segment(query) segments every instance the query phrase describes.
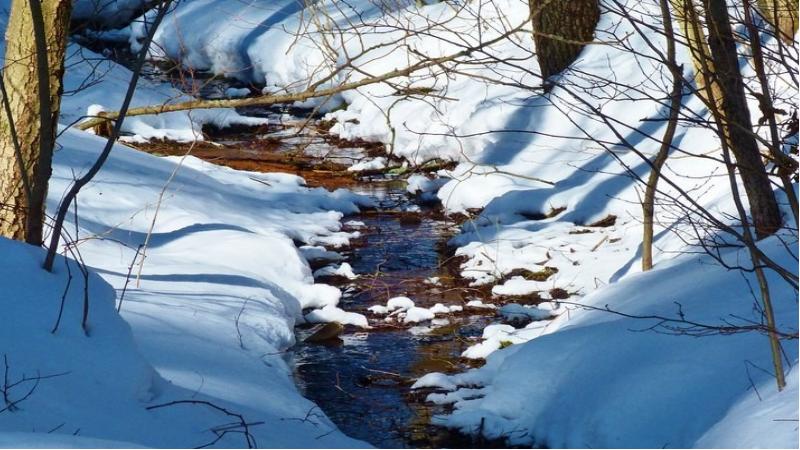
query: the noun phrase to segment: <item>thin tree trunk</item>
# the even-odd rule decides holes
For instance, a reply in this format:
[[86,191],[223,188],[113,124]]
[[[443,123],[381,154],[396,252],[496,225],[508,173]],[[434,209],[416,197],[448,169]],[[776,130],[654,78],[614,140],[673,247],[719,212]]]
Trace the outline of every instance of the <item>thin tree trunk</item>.
[[743,228],[742,236],[748,251],[759,288],[763,310],[763,316],[769,330],[768,335],[773,366],[778,392],[786,387],[785,375],[783,367],[782,352],[776,326],[769,286],[759,255],[753,251],[755,245],[746,213],[739,194],[735,173],[735,166],[731,160],[728,146],[723,145],[723,157],[727,167],[728,175],[733,197]]
[[653,265],[652,251],[654,234],[654,221],[655,211],[654,204],[658,181],[660,177],[662,168],[668,157],[677,126],[682,96],[683,78],[681,67],[677,65],[676,59],[675,38],[668,0],[660,0],[661,11],[667,45],[666,53],[667,65],[672,77],[672,87],[670,95],[670,110],[667,125],[659,151],[653,161],[652,170],[649,175],[642,204],[643,210],[643,224],[642,271],[649,271]]
[[[173,0],[162,0],[157,13],[149,29],[137,58],[125,96],[112,130],[101,153],[90,169],[74,182],[63,198],[58,208],[48,249],[43,266],[45,270],[52,271],[59,244],[64,222],[70,206],[82,188],[91,181],[104,165],[114,145],[121,132],[123,123],[134,95],[146,57],[149,48],[156,31],[166,15]],[[84,331],[86,332],[87,318],[85,309],[83,324]]]
[[708,42],[714,69],[713,77],[718,81],[721,119],[718,124],[724,131],[724,135],[735,158],[748,199],[757,237],[762,238],[772,234],[780,228],[782,223],[781,216],[769,178],[763,163],[753,131],[750,114],[745,95],[743,79],[739,69],[738,55],[725,0],[704,0],[705,9],[709,33]]
[[[736,154],[737,143],[730,136],[732,121],[726,117],[727,111],[722,108],[731,106],[725,103],[726,96],[721,99],[714,96],[730,94],[723,87],[729,87],[730,80],[725,80],[731,73],[716,74],[723,80],[718,85],[711,86],[708,79],[715,75],[705,69],[702,74],[706,79],[706,95],[709,100],[708,106],[719,127],[718,131],[721,141],[723,158],[726,165],[732,195],[742,226],[742,240],[749,253],[760,291],[764,317],[769,333],[770,348],[777,387],[780,392],[786,385],[782,359],[782,355],[775,322],[769,287],[762,265],[762,254],[758,250],[740,194],[735,172],[738,164],[740,175],[744,179],[743,168],[740,162],[735,165],[731,158],[731,153]],[[719,35],[726,35],[725,28],[730,32],[730,22],[719,23],[727,13],[724,0],[706,0],[705,6],[707,15],[713,14],[709,28],[710,34],[719,40]],[[710,50],[719,52],[719,43],[712,36]],[[758,235],[758,227],[755,214],[752,210],[753,201],[748,192],[754,224]],[[733,45],[733,59],[736,60],[735,45],[730,41],[728,46]],[[758,162],[765,176],[767,176],[759,157]],[[747,137],[755,141],[752,134],[746,133]],[[736,73],[741,81],[741,76],[737,69]],[[743,182],[747,190],[747,180]],[[715,63],[719,55],[714,56]],[[740,95],[744,96],[743,87]]]
[[13,0],[8,25],[3,75],[4,85],[3,111],[0,115],[0,229],[0,235],[38,245],[42,244],[44,211],[61,96],[68,27],[72,5],[70,0]]
[[594,38],[595,29],[600,17],[599,0],[529,0],[535,50],[545,85],[547,90],[551,85],[546,81],[552,76],[561,72],[574,62],[587,43],[591,42]]

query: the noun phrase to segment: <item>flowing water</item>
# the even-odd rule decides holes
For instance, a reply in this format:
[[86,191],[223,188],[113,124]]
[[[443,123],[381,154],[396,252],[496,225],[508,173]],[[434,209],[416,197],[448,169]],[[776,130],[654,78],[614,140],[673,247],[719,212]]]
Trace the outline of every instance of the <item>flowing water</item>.
[[[454,225],[444,220],[433,207],[423,207],[411,217],[402,211],[412,206],[400,182],[372,181],[353,190],[374,197],[380,204],[379,210],[351,217],[366,224],[363,240],[348,253],[350,263],[361,279],[352,283],[343,283],[344,295],[339,307],[370,316],[373,331],[347,328],[340,342],[324,345],[301,342],[308,332],[299,331],[293,359],[296,369],[296,380],[305,395],[318,404],[343,432],[379,447],[434,447],[471,445],[465,437],[431,425],[431,416],[445,411],[425,403],[423,395],[416,395],[409,390],[412,380],[431,371],[450,372],[467,369],[467,364],[458,358],[471,338],[479,337],[489,318],[480,314],[463,314],[438,317],[435,322],[424,322],[412,327],[386,325],[381,317],[371,316],[366,310],[370,305],[385,304],[390,297],[405,295],[412,298],[418,306],[432,306],[436,303],[461,306],[469,299],[478,296],[480,292],[456,287],[452,259],[446,256],[444,245]],[[439,277],[436,287],[428,281],[432,277]]]
[[[486,292],[466,287],[468,283],[457,276],[458,260],[450,255],[445,243],[456,230],[455,223],[446,219],[437,205],[418,204],[406,193],[404,181],[381,175],[356,179],[344,170],[355,159],[385,153],[381,147],[362,142],[341,142],[327,134],[319,121],[297,116],[303,111],[282,108],[251,109],[242,112],[247,115],[270,117],[270,126],[230,130],[204,130],[217,145],[198,143],[192,146],[192,155],[217,163],[244,170],[294,173],[304,177],[310,185],[331,189],[345,187],[374,199],[378,207],[343,219],[362,222],[361,235],[348,249],[338,249],[361,277],[354,281],[323,279],[318,281],[336,285],[344,291],[339,308],[368,315],[372,327],[368,330],[347,326],[339,340],[323,344],[303,342],[312,330],[302,326],[297,329],[297,344],[286,356],[293,366],[297,384],[305,396],[314,401],[343,432],[378,447],[485,447],[490,444],[432,424],[432,416],[448,411],[445,407],[424,402],[427,392],[414,392],[409,389],[415,379],[429,372],[456,373],[475,365],[459,357],[461,352],[478,340],[484,327],[493,320],[493,313],[477,309],[469,309],[414,326],[388,323],[366,311],[371,305],[385,305],[388,299],[400,295],[412,298],[418,306],[429,307],[435,304],[462,305],[475,298],[486,300]],[[229,85],[225,80],[199,81],[201,89],[186,85],[186,79],[171,79],[162,71],[150,67],[147,77],[170,82],[185,91],[216,96]],[[142,150],[161,155],[183,155],[187,148],[171,143],[155,142],[138,146]]]
[[[219,145],[195,144],[191,153],[195,156],[236,168],[267,172],[281,171],[302,175],[311,186],[333,189],[343,186],[375,200],[376,208],[343,218],[344,222],[359,222],[360,237],[352,241],[350,247],[338,250],[359,276],[356,280],[322,278],[316,281],[335,285],[344,291],[339,308],[369,316],[371,328],[367,330],[347,325],[339,340],[322,344],[303,342],[313,331],[306,325],[297,328],[297,345],[288,352],[287,359],[295,369],[295,379],[303,394],[316,403],[344,433],[379,447],[484,447],[493,443],[473,442],[468,436],[431,424],[433,415],[447,412],[447,407],[429,404],[424,401],[428,391],[414,392],[409,389],[415,379],[429,372],[456,373],[472,367],[476,363],[460,358],[461,352],[479,340],[484,327],[494,320],[494,312],[467,308],[461,312],[437,317],[434,321],[408,325],[384,321],[384,317],[370,314],[366,309],[374,305],[384,305],[391,297],[404,296],[412,298],[417,306],[430,307],[437,303],[463,306],[471,299],[490,301],[485,290],[469,288],[467,281],[458,277],[459,261],[446,246],[447,241],[457,230],[457,224],[443,215],[440,205],[419,203],[406,192],[404,180],[380,174],[356,178],[345,170],[345,164],[377,150],[364,143],[338,142],[316,126],[298,127],[306,121],[277,110],[247,110],[248,115],[269,115],[271,126],[258,129],[207,130],[210,138]],[[173,144],[153,143],[140,146],[143,150],[161,154],[181,155],[186,150]]]

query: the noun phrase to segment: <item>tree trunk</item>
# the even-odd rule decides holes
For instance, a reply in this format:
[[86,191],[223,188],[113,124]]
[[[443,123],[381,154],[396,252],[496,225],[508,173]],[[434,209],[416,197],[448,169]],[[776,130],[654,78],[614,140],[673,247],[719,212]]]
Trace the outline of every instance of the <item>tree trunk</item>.
[[653,265],[652,251],[654,235],[655,199],[659,179],[661,175],[661,171],[668,157],[677,127],[682,97],[683,79],[682,66],[678,66],[676,59],[676,42],[668,0],[660,0],[660,4],[666,42],[666,59],[665,64],[672,76],[672,88],[670,94],[670,110],[667,124],[659,151],[652,162],[652,169],[649,175],[642,204],[643,211],[642,271],[651,270]]
[[739,70],[737,51],[725,0],[704,0],[709,33],[708,42],[715,73],[711,75],[718,81],[720,114],[718,123],[735,158],[746,191],[757,236],[761,238],[769,235],[780,229],[782,222],[781,217],[770,181],[761,157],[754,134],[749,111],[746,100],[742,75]]
[[599,0],[529,0],[536,55],[539,63],[546,89],[549,89],[548,79],[564,70],[575,61],[585,45],[593,40],[595,29],[600,17]]
[[703,76],[704,66],[712,71],[714,70],[707,58],[710,53],[705,37],[697,8],[693,0],[670,0],[670,2],[685,42],[689,49],[695,74],[694,79],[698,92],[704,91],[705,85],[705,81]]
[[762,16],[768,22],[776,29],[776,32],[786,43],[791,45],[798,28],[798,5],[797,0],[758,0],[758,7]]
[[2,89],[0,100],[3,105],[0,115],[0,195],[2,199],[0,210],[0,235],[38,245],[42,244],[44,211],[61,96],[65,54],[71,7],[71,0],[13,0],[8,23]]

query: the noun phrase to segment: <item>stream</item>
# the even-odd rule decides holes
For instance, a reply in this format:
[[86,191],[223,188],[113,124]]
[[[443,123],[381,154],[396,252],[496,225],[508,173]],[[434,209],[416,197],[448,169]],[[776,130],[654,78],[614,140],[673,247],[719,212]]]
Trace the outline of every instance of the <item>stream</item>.
[[[386,324],[382,317],[371,315],[367,308],[397,296],[409,296],[419,306],[429,307],[437,303],[463,306],[467,298],[478,295],[456,287],[452,259],[447,257],[445,243],[453,231],[453,223],[445,220],[435,207],[423,205],[413,221],[403,211],[412,205],[401,182],[380,180],[355,187],[354,191],[371,196],[380,204],[379,209],[349,218],[364,222],[363,239],[345,254],[360,279],[340,284],[344,291],[341,308],[367,315],[374,330],[346,329],[339,342],[325,345],[304,343],[307,332],[298,329],[298,342],[293,355],[297,383],[304,395],[317,403],[345,434],[383,448],[469,446],[471,442],[465,437],[430,424],[430,416],[446,411],[424,402],[424,395],[416,395],[409,391],[410,381],[432,371],[451,372],[467,369],[469,365],[458,359],[471,338],[479,338],[489,318],[484,315],[470,313],[437,317],[434,321],[404,326]],[[430,277],[439,277],[437,285],[430,284]]]
[[[327,134],[327,129],[319,119],[306,117],[307,111],[284,107],[254,108],[239,111],[243,114],[270,118],[268,126],[203,130],[209,141],[192,144],[191,155],[219,164],[242,170],[293,173],[303,177],[311,187],[322,187],[332,190],[343,187],[373,199],[378,207],[344,218],[345,231],[355,231],[346,224],[357,222],[360,235],[346,248],[331,249],[341,253],[359,276],[355,281],[335,276],[316,280],[339,287],[343,293],[339,308],[369,317],[370,330],[347,325],[339,339],[323,343],[304,342],[314,329],[307,325],[297,327],[297,342],[285,358],[294,369],[295,380],[303,395],[315,402],[344,433],[383,448],[484,447],[503,444],[487,442],[430,423],[434,415],[449,412],[449,406],[438,406],[424,401],[430,390],[411,391],[413,380],[429,372],[457,373],[481,364],[459,357],[466,348],[479,341],[484,327],[496,320],[493,310],[466,307],[467,302],[475,299],[490,302],[491,296],[486,289],[474,289],[458,276],[459,261],[445,243],[458,231],[458,224],[444,215],[440,205],[420,202],[408,193],[403,178],[375,172],[357,176],[345,169],[357,160],[386,154],[381,145],[364,142],[346,142]],[[438,303],[463,306],[463,311],[450,313],[418,324],[401,324],[370,313],[367,309],[398,296],[408,296],[420,307],[430,307]],[[185,85],[186,80],[174,80],[150,65],[146,77],[171,83],[184,91],[214,98],[232,84],[226,80],[198,80],[203,89]],[[159,155],[184,155],[187,150],[186,145],[164,142],[137,144],[138,149]]]
[[[455,373],[480,365],[475,361],[459,358],[466,348],[479,341],[484,327],[496,320],[493,310],[466,307],[466,302],[477,299],[490,303],[491,296],[486,289],[471,288],[458,274],[460,261],[445,244],[458,230],[458,224],[444,214],[440,205],[421,201],[407,193],[403,178],[380,173],[356,176],[345,168],[355,160],[383,153],[375,144],[344,142],[330,136],[313,120],[309,126],[304,120],[277,109],[250,110],[246,114],[270,117],[270,126],[254,129],[204,130],[215,144],[197,143],[191,152],[195,156],[234,168],[259,171],[294,173],[305,178],[309,186],[333,189],[344,187],[373,199],[377,207],[343,218],[344,231],[359,231],[360,235],[345,248],[331,249],[341,253],[359,277],[352,281],[342,277],[322,277],[315,281],[337,286],[343,293],[339,308],[368,316],[370,330],[347,325],[338,339],[322,343],[304,342],[315,328],[307,325],[297,327],[297,344],[287,353],[287,360],[294,369],[296,383],[305,396],[315,402],[344,433],[378,447],[399,448],[483,447],[492,444],[431,424],[432,416],[447,412],[449,407],[424,402],[429,390],[412,391],[410,387],[414,380],[429,372]],[[437,316],[434,320],[411,324],[402,324],[371,313],[368,308],[374,305],[385,305],[389,298],[406,295],[418,306],[428,308],[438,303],[461,306],[464,310]],[[172,143],[139,144],[142,150],[161,155],[179,155],[186,150]],[[312,261],[312,270],[325,266]]]

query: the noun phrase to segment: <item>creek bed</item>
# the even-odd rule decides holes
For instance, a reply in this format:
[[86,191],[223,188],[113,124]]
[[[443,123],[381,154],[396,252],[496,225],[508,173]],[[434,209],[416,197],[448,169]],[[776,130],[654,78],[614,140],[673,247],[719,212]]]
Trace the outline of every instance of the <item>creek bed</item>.
[[[314,401],[344,433],[382,448],[484,447],[503,444],[472,440],[469,436],[431,424],[433,415],[448,412],[448,407],[424,402],[427,391],[413,392],[409,388],[414,379],[431,372],[457,373],[475,366],[476,362],[459,358],[466,348],[478,341],[485,326],[495,321],[494,311],[466,308],[461,312],[436,317],[437,321],[406,325],[387,323],[367,310],[372,305],[384,305],[391,297],[408,296],[420,307],[430,307],[438,303],[463,306],[472,299],[491,302],[487,289],[470,288],[458,275],[459,260],[452,257],[445,243],[457,230],[456,224],[443,215],[440,205],[418,204],[406,191],[404,181],[385,176],[357,177],[343,169],[350,158],[365,158],[373,149],[352,143],[330,140],[325,131],[310,126],[293,135],[295,119],[286,124],[271,125],[265,129],[206,130],[213,143],[195,143],[192,148],[193,155],[215,163],[250,171],[294,173],[305,178],[310,186],[332,189],[344,187],[373,199],[377,207],[345,218],[343,222],[362,221],[361,237],[352,241],[350,248],[338,249],[359,277],[355,280],[321,278],[318,282],[335,285],[344,292],[338,307],[346,311],[361,313],[369,318],[371,329],[346,326],[339,341],[327,344],[303,342],[313,332],[306,326],[297,327],[297,343],[285,356],[294,369],[296,383],[306,397]],[[183,155],[187,149],[173,143],[154,142],[136,145],[142,150],[163,155]],[[428,281],[434,276],[441,281],[435,284]],[[278,113],[261,110],[262,115]]]
[[[403,295],[412,298],[418,306],[429,307],[437,303],[462,306],[470,299],[478,297],[481,292],[456,286],[465,282],[456,278],[453,261],[445,250],[445,242],[453,233],[453,223],[445,220],[435,207],[422,205],[419,212],[407,213],[407,208],[416,209],[404,190],[403,183],[373,180],[354,187],[354,191],[371,197],[380,205],[377,211],[370,211],[347,218],[363,222],[362,239],[345,255],[360,278],[353,282],[337,283],[344,292],[339,308],[368,315],[374,328],[369,331],[347,326],[339,342],[330,344],[304,343],[308,330],[298,329],[298,342],[291,357],[296,370],[296,380],[304,395],[318,404],[344,433],[379,447],[401,448],[410,447],[462,447],[472,445],[467,437],[430,424],[431,416],[447,410],[424,402],[424,395],[416,395],[409,390],[414,379],[432,371],[453,372],[465,370],[470,366],[458,356],[493,318],[479,312],[444,316],[448,323],[437,322],[437,327],[426,321],[413,326],[385,325],[380,316],[371,315],[367,310],[369,306],[386,303],[389,298]],[[436,276],[443,281],[435,286],[426,280]]]
[[[239,127],[233,130],[203,130],[214,143],[200,142],[191,145],[191,154],[205,160],[241,170],[294,173],[305,178],[310,186],[332,189],[343,187],[374,198],[379,208],[346,218],[364,222],[361,239],[343,253],[359,277],[358,281],[333,283],[344,291],[339,308],[368,315],[373,326],[382,320],[370,315],[366,308],[402,295],[412,298],[418,306],[429,307],[437,303],[462,306],[470,299],[487,300],[487,291],[467,288],[467,282],[458,278],[458,262],[448,255],[446,243],[455,230],[453,222],[446,220],[437,206],[425,205],[415,209],[402,181],[381,178],[356,179],[343,169],[355,160],[368,156],[386,155],[380,145],[364,142],[346,142],[332,136],[314,119],[307,121],[306,111],[284,106],[254,107],[239,111],[245,115],[270,118],[270,126],[253,128]],[[471,437],[431,424],[431,418],[436,414],[447,412],[447,408],[424,402],[426,392],[411,392],[410,387],[414,379],[434,371],[452,373],[463,371],[476,364],[460,358],[461,353],[481,336],[483,328],[495,320],[493,311],[468,310],[447,317],[448,323],[434,326],[424,322],[413,327],[384,325],[367,330],[346,326],[340,341],[329,345],[303,343],[310,331],[302,326],[297,329],[297,345],[286,354],[293,367],[297,386],[346,434],[384,448],[501,447],[503,442],[474,441]],[[158,82],[169,82],[185,92],[203,97],[215,97],[232,85],[230,80],[211,78],[190,81],[148,64],[144,76]],[[160,155],[183,155],[188,153],[188,146],[163,141],[135,145],[141,150]],[[131,60],[126,48],[108,47],[119,63],[130,66]],[[435,286],[425,281],[437,276],[443,282]]]

